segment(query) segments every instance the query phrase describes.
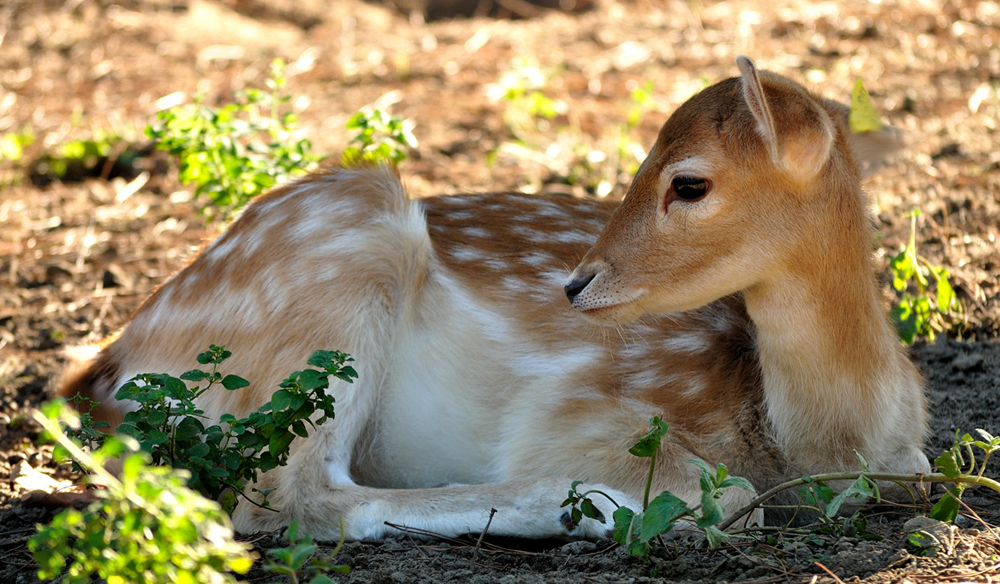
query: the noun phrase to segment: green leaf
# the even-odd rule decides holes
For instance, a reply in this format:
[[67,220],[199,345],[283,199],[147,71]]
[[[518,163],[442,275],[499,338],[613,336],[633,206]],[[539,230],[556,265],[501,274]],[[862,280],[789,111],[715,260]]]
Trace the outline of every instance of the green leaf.
[[641,529],[639,536],[641,541],[646,542],[656,536],[670,531],[680,517],[691,514],[691,510],[685,502],[668,491],[664,491],[650,502],[643,514]]
[[650,425],[651,429],[634,444],[628,451],[636,457],[652,457],[658,451],[662,438],[668,432],[668,425],[657,416],[650,420]]
[[755,489],[750,481],[742,477],[733,476],[724,479],[719,485],[720,488],[724,488],[735,487],[755,493]]
[[294,395],[285,390],[278,390],[272,394],[270,402],[272,411],[280,411],[291,407]]
[[160,426],[164,424],[166,420],[167,416],[165,412],[161,411],[153,411],[148,413],[146,417],[146,421],[150,424],[154,426]]
[[957,297],[947,278],[947,272],[945,271],[942,277],[937,279],[937,302],[938,310],[943,313],[950,311],[953,305],[957,303]]
[[269,442],[269,448],[270,452],[277,456],[286,451],[287,451],[289,445],[295,437],[291,432],[276,432],[271,438]]
[[589,518],[594,519],[603,524],[606,523],[606,519],[602,512],[595,506],[591,499],[585,497],[580,504],[580,509],[583,515]]
[[235,375],[227,375],[222,379],[221,383],[226,390],[234,390],[249,386],[249,381]]
[[721,545],[721,544],[730,539],[730,535],[720,530],[713,525],[703,527],[704,533],[710,549],[718,549]]
[[[636,520],[636,514],[630,509],[623,506],[614,511],[613,516],[614,524],[613,539],[623,546],[628,544],[627,540],[628,532],[632,529],[632,525]],[[641,522],[641,513],[639,521]]]
[[956,518],[961,505],[960,504],[962,489],[957,487],[948,491],[932,508],[929,516],[933,519],[948,523],[952,523]]
[[883,126],[880,115],[875,107],[871,103],[870,97],[863,84],[862,80],[858,78],[852,92],[852,100],[848,118],[848,123],[851,133],[855,134],[881,130]]
[[208,375],[203,371],[195,369],[196,370],[191,370],[181,374],[180,379],[189,381],[198,382],[204,380]]
[[833,498],[827,507],[826,511],[827,517],[833,517],[837,515],[842,505],[849,499],[859,499],[866,500],[874,495],[874,485],[868,477],[860,476],[849,487]]
[[308,437],[308,433],[304,424],[301,420],[295,420],[290,426],[293,433],[298,436],[304,438]]
[[303,391],[309,391],[322,388],[326,388],[329,386],[327,373],[311,369],[307,369],[300,372],[298,379],[299,383]]
[[725,510],[718,500],[719,492],[703,491],[701,498],[701,503],[700,516],[696,518],[695,522],[698,527],[703,528],[721,523],[724,519]]
[[958,478],[961,474],[961,467],[963,462],[961,454],[956,445],[950,449],[945,451],[935,459],[935,465],[939,471],[947,477],[953,479]]
[[182,419],[177,425],[174,432],[175,439],[179,441],[187,441],[201,434],[205,429],[201,421],[194,417],[189,416]]

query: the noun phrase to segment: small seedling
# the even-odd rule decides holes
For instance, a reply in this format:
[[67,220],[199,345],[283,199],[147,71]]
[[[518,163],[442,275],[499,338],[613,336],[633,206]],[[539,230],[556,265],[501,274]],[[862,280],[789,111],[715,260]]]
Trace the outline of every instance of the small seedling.
[[543,92],[547,82],[546,76],[535,59],[523,58],[516,58],[511,61],[511,68],[501,78],[498,83],[490,87],[487,94],[491,101],[505,103],[503,116],[505,123],[515,138],[523,142],[530,140],[530,135],[539,131],[539,120],[551,120],[567,110],[564,102],[547,97]]
[[[110,424],[105,421],[94,421],[92,413],[99,403],[78,394],[67,400],[79,413],[77,417],[73,418],[74,426],[64,426],[65,433],[89,452],[97,451],[107,438],[106,430],[110,430]],[[61,459],[70,455],[59,442],[55,446],[53,456],[57,459]],[[73,470],[80,472],[85,470],[76,459],[71,457]]]
[[146,153],[134,145],[134,140],[129,138],[135,133],[130,127],[108,128],[93,126],[87,137],[73,139],[58,145],[33,161],[30,166],[31,180],[36,184],[44,184],[56,180],[65,182],[82,180],[89,178],[109,179],[115,177],[131,177],[137,175],[136,161]]
[[[136,440],[126,437],[109,437],[98,451],[88,453],[62,432],[60,424],[72,426],[80,423],[71,409],[64,407],[64,400],[46,403],[34,416],[49,435],[84,468],[91,473],[91,482],[104,488],[94,491],[97,500],[81,511],[69,507],[58,514],[50,525],[40,526],[28,545],[40,567],[38,573],[40,579],[54,579],[63,574],[61,581],[76,584],[90,583],[95,576],[111,584],[138,582],[154,584],[211,582],[216,583],[236,583],[233,573],[245,574],[255,561],[248,544],[236,542],[228,515],[217,504],[183,485],[189,474],[184,470],[148,466],[149,454],[140,451]],[[116,479],[104,467],[105,462],[115,458],[123,458],[122,471]]]
[[273,560],[263,566],[264,571],[286,576],[291,584],[335,584],[326,574],[331,571],[346,574],[350,571],[350,566],[333,564],[332,560],[344,546],[343,518],[340,522],[341,537],[337,545],[330,553],[323,556],[317,555],[318,547],[307,533],[299,533],[298,522],[292,521],[284,533],[290,545],[285,548],[268,549],[267,554]]
[[592,146],[582,139],[574,150],[575,158],[570,165],[567,177],[570,184],[580,184],[601,198],[617,190],[623,190],[646,157],[646,153],[641,144],[632,138],[633,131],[637,128],[643,116],[657,107],[654,97],[654,89],[652,83],[647,81],[641,85],[637,83],[630,93],[632,104],[627,114],[625,123],[617,126]]
[[603,496],[619,508],[613,513],[614,525],[613,538],[624,547],[629,554],[644,558],[648,557],[652,549],[654,539],[673,530],[683,518],[687,518],[703,531],[710,548],[715,548],[730,537],[716,526],[724,520],[725,511],[719,501],[724,490],[730,487],[737,487],[753,491],[751,484],[746,479],[729,476],[726,466],[720,463],[714,469],[701,460],[689,460],[699,468],[700,485],[702,492],[701,503],[693,508],[668,491],[663,491],[650,502],[649,495],[656,466],[656,458],[663,437],[668,431],[668,425],[658,417],[650,419],[650,430],[628,451],[635,456],[650,459],[643,500],[643,512],[637,513],[626,507],[620,506],[605,493],[595,490],[578,492],[579,482],[573,482],[564,506],[571,506],[571,517],[577,522],[584,516],[603,522],[606,520],[590,499],[591,494]]
[[277,184],[305,174],[317,165],[321,157],[312,153],[312,143],[296,134],[297,115],[293,112],[283,109],[290,99],[284,92],[286,81],[283,61],[275,60],[272,64],[266,90],[252,88],[237,94],[235,102],[219,108],[204,106],[199,96],[193,105],[175,107],[159,113],[158,122],[146,127],[146,135],[157,142],[157,148],[168,151],[179,159],[181,183],[195,185],[195,195],[209,199],[201,208],[201,212],[210,218],[217,216],[229,216],[243,207],[253,198]]
[[407,157],[406,148],[417,148],[418,143],[412,132],[413,126],[412,121],[399,119],[377,109],[359,111],[349,119],[345,127],[349,130],[353,130],[358,133],[351,141],[351,145],[342,152],[341,163],[345,168],[367,163],[376,164],[388,162],[395,166]]
[[[967,433],[959,435],[960,431],[956,431],[956,436],[952,447],[944,452],[935,459],[935,465],[939,472],[948,478],[955,479],[974,477],[982,481],[990,456],[1000,449],[1000,437],[995,437],[983,429],[976,429],[981,439],[977,440]],[[944,496],[935,504],[930,513],[930,517],[944,522],[953,522],[957,515],[961,505],[961,497],[968,484],[963,482],[956,482],[954,487],[950,488]],[[973,447],[980,449],[983,453],[983,459],[977,470],[975,454]],[[965,462],[963,455],[963,449],[969,457],[969,467],[964,470]]]
[[950,283],[948,270],[934,265],[918,254],[915,240],[916,220],[921,211],[915,210],[910,213],[910,231],[907,245],[890,261],[894,288],[899,294],[898,304],[889,313],[904,344],[911,344],[919,337],[925,337],[932,342],[937,333],[946,331],[963,324],[965,319],[965,306],[956,295]]
[[29,129],[16,132],[9,132],[0,136],[0,163],[8,162],[16,162],[20,161],[24,154],[24,149],[34,143],[34,135]]

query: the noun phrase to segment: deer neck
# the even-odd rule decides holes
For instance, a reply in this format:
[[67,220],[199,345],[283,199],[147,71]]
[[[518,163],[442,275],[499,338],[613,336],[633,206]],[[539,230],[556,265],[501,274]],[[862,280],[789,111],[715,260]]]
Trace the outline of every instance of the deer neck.
[[920,418],[919,408],[908,405],[918,380],[885,316],[871,274],[866,250],[860,258],[844,258],[844,247],[839,247],[836,270],[825,262],[833,258],[810,258],[793,264],[804,267],[744,291],[748,313],[755,324],[764,390],[765,408],[779,445],[787,455],[793,468],[807,473],[858,468],[855,449],[874,466],[882,466],[880,458],[886,458],[879,445],[893,443],[892,434],[901,430],[908,414]]

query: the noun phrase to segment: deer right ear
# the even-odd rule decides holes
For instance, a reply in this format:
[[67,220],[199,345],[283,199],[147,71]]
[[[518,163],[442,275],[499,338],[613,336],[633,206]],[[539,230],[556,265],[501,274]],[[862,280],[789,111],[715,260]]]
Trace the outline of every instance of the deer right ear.
[[741,73],[744,98],[757,123],[757,129],[768,148],[772,162],[796,180],[807,181],[814,178],[827,163],[834,140],[833,124],[826,110],[815,106],[812,100],[805,100],[801,103],[783,103],[784,109],[779,117],[783,123],[778,124],[771,110],[757,71],[752,61],[743,55],[736,59]]

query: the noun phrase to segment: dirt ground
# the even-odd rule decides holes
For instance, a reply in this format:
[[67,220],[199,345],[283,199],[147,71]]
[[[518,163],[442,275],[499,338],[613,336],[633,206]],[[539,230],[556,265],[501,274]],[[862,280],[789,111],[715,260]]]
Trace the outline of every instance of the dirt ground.
[[[560,138],[599,147],[625,123],[636,83],[652,82],[656,106],[629,135],[648,148],[669,112],[706,83],[736,75],[735,56],[751,55],[759,67],[787,75],[826,95],[848,102],[855,79],[860,76],[887,120],[908,132],[910,148],[868,183],[882,233],[875,247],[881,275],[909,233],[908,210],[921,209],[917,247],[931,262],[947,267],[969,314],[965,333],[914,346],[913,355],[927,378],[933,424],[926,451],[931,459],[951,444],[956,429],[1000,431],[1000,152],[995,148],[1000,114],[1000,9],[996,2],[881,0],[811,3],[794,0],[713,2],[698,0],[560,2],[561,11],[515,0],[397,2],[398,6],[349,0],[8,0],[0,5],[0,135],[30,128],[36,138],[21,161],[0,164],[0,582],[33,582],[35,568],[25,545],[35,522],[48,520],[53,511],[24,505],[9,476],[21,461],[58,478],[67,473],[51,461],[51,447],[37,445],[38,429],[25,415],[48,396],[48,386],[64,362],[63,348],[99,339],[116,329],[154,286],[179,267],[219,228],[205,225],[164,154],[143,155],[130,168],[101,167],[94,177],[62,181],[31,175],[32,161],[73,139],[88,139],[97,129],[110,130],[142,148],[142,130],[159,109],[203,93],[208,104],[228,102],[236,89],[261,86],[272,58],[285,59],[302,129],[321,153],[339,153],[349,138],[343,123],[362,106],[378,103],[415,122],[420,145],[400,167],[406,184],[416,196],[487,190],[567,190],[594,197],[585,186],[570,185],[558,164],[539,154]],[[905,543],[905,524],[914,510],[868,509],[868,531],[877,536],[780,533],[710,551],[686,541],[658,552],[650,563],[628,558],[608,542],[542,546],[492,541],[477,553],[468,542],[418,542],[407,537],[381,544],[348,544],[339,560],[354,567],[340,582],[403,582],[943,582],[1000,580],[1000,538],[990,525],[1000,522],[1000,496],[974,491],[964,514],[936,557],[915,557]],[[544,93],[567,104],[566,112],[542,126],[538,134],[552,136],[530,155],[502,145],[512,139],[500,105],[487,93],[518,57],[532,57],[550,78]],[[273,535],[254,540],[260,550],[275,544]],[[250,581],[271,581],[255,570]],[[465,8],[473,17],[451,18]]]

